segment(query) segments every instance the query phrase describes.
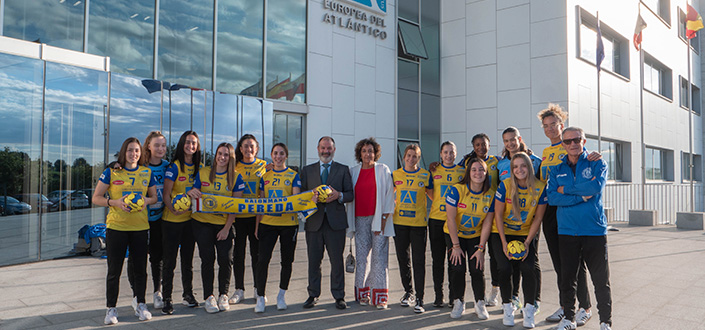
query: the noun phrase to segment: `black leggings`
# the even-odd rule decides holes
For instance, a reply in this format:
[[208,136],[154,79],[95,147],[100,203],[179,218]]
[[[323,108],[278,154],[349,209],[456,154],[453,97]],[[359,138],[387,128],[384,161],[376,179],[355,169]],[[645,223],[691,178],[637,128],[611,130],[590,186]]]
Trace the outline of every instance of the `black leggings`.
[[437,300],[441,300],[443,297],[443,285],[445,272],[444,268],[447,255],[447,251],[445,234],[443,228],[445,224],[445,220],[433,219],[429,219],[428,226],[428,233],[432,259],[432,273],[435,295]]
[[[500,237],[493,234],[490,239],[498,265],[500,290],[503,304],[510,303],[512,298],[513,290],[513,283],[511,278],[513,271],[513,265],[518,264],[520,268],[523,279],[522,285],[524,296],[525,304],[535,304],[536,294],[536,282],[535,255],[534,251],[536,247],[536,239],[532,240],[532,243],[526,246],[527,252],[527,257],[523,260],[510,260],[504,255],[504,251]],[[522,236],[506,235],[507,243],[516,240],[524,242],[527,236]]]
[[[154,291],[155,292],[161,291],[162,265],[163,251],[162,234],[162,220],[160,219],[154,221],[149,221],[150,229],[149,227],[148,239],[149,261],[151,266]],[[134,284],[133,258],[128,258],[127,272],[129,282],[131,286]]]
[[116,307],[119,291],[119,283],[125,256],[129,246],[129,258],[132,262],[133,279],[131,284],[134,296],[139,303],[145,303],[145,296],[147,276],[146,271],[147,256],[148,246],[147,247],[148,234],[148,230],[136,231],[121,231],[110,229],[106,229],[106,236],[107,271],[106,284],[106,307]]
[[[427,234],[427,227],[417,227],[394,224],[395,236],[394,238],[396,253],[400,271],[401,281],[405,291],[409,293],[414,293],[415,286],[417,299],[423,299],[424,295],[425,279],[425,261]],[[411,269],[413,261],[413,273],[414,287],[412,287],[412,278]]]
[[192,280],[193,276],[192,263],[195,246],[192,224],[194,220],[190,219],[184,222],[178,222],[163,221],[162,225],[163,239],[163,295],[164,299],[171,299],[172,297],[174,272],[176,265],[177,254],[180,254],[180,260],[183,292],[182,296],[193,295],[193,291]]
[[259,252],[259,245],[258,240],[254,235],[256,223],[256,217],[249,217],[247,218],[236,218],[234,225],[235,229],[234,248],[234,254],[233,271],[235,282],[235,288],[244,290],[245,255],[247,242],[249,239],[250,245],[250,251],[253,279],[256,284],[256,274],[255,269],[257,264]]
[[[491,283],[493,287],[499,287],[499,274],[497,266],[497,260],[495,256],[495,250],[493,244],[487,244],[488,249],[489,253],[488,253],[490,260],[490,265]],[[520,268],[518,264],[513,264],[512,283],[512,296],[518,296],[521,278]],[[491,233],[490,242],[495,235],[499,239],[498,233]],[[503,253],[501,250],[500,253],[503,257]]]
[[194,234],[199,250],[199,255],[201,259],[201,274],[204,293],[204,300],[213,294],[215,272],[214,267],[217,251],[217,260],[219,268],[218,273],[218,284],[219,294],[223,294],[227,295],[230,283],[232,265],[233,239],[232,229],[228,233],[226,240],[217,240],[217,234],[225,226],[207,223],[194,220],[192,225]]
[[[464,301],[464,295],[466,286],[465,273],[469,269],[475,301],[485,300],[485,283],[483,270],[477,268],[475,259],[470,259],[477,249],[480,242],[480,237],[477,237],[468,239],[459,237],[460,247],[465,255],[460,261],[459,265],[453,265],[450,259],[450,250],[448,253],[450,291],[449,295],[451,302],[457,299]],[[445,233],[445,239],[448,250],[452,249],[452,242],[449,235]]]
[[256,284],[257,294],[260,296],[265,296],[265,292],[268,275],[268,270],[273,251],[279,238],[281,259],[280,282],[279,287],[283,290],[288,290],[288,288],[292,273],[292,267],[294,259],[297,240],[298,229],[298,225],[290,226],[273,226],[265,224],[260,224],[258,229],[259,245],[259,255],[256,267],[257,276]]

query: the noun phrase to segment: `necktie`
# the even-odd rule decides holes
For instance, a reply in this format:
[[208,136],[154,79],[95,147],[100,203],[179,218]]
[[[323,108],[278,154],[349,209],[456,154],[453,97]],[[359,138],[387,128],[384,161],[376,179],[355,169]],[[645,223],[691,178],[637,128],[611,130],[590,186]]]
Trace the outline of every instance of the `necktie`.
[[321,165],[325,168],[324,169],[321,174],[321,182],[322,184],[326,184],[328,179],[329,171],[330,164],[323,164]]

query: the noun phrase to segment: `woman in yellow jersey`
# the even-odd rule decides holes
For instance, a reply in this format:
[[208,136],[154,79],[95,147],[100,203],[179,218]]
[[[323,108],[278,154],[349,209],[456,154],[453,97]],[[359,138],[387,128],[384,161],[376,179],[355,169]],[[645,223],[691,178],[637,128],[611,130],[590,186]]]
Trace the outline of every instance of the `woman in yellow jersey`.
[[[280,243],[281,269],[280,274],[279,291],[277,299],[277,310],[283,310],[287,308],[285,297],[291,277],[297,239],[298,227],[298,216],[295,212],[285,214],[257,215],[255,234],[259,241],[259,256],[256,267],[256,286],[257,294],[255,312],[262,313],[265,309],[265,291],[268,274],[268,269],[274,248],[278,238]],[[297,194],[301,192],[301,181],[297,172],[287,167],[288,149],[284,143],[278,143],[273,146],[271,153],[273,168],[265,173],[260,180],[260,198],[280,198]]]
[[443,229],[445,233],[445,241],[450,252],[449,257],[449,276],[450,298],[453,303],[453,310],[450,314],[451,318],[460,318],[464,312],[465,308],[464,294],[466,285],[465,278],[465,273],[469,269],[475,301],[475,311],[478,317],[484,320],[489,318],[485,302],[485,285],[483,268],[485,247],[488,240],[494,218],[494,194],[487,171],[487,164],[479,158],[475,157],[468,160],[463,179],[457,184],[448,188],[446,195],[446,212],[447,220]]
[[193,279],[192,262],[195,245],[192,226],[191,211],[176,211],[171,202],[177,194],[189,193],[199,172],[201,161],[201,149],[198,134],[194,131],[186,131],[181,136],[176,147],[173,160],[165,172],[164,188],[165,204],[162,227],[163,231],[163,288],[164,306],[161,313],[168,315],[174,312],[172,298],[174,270],[176,266],[177,254],[180,254],[180,261],[183,292],[183,304],[189,307],[197,307],[198,303],[193,294],[192,277]]
[[[250,244],[250,251],[253,279],[257,283],[256,273],[255,269],[257,264],[259,251],[259,242],[255,235],[256,223],[256,217],[252,214],[237,214],[234,225],[235,229],[234,250],[233,273],[235,281],[235,291],[233,295],[230,299],[231,304],[240,303],[244,298],[244,281],[246,245],[248,240]],[[235,149],[236,155],[236,171],[241,174],[246,187],[243,193],[243,198],[259,198],[259,185],[261,177],[265,174],[266,161],[256,158],[259,148],[258,140],[252,134],[245,134],[239,140]],[[255,298],[257,296],[255,288]]]
[[444,306],[443,297],[443,286],[445,261],[447,256],[446,242],[444,232],[444,228],[446,220],[446,203],[445,198],[449,188],[463,179],[465,171],[464,165],[459,164],[455,164],[457,152],[455,144],[450,141],[446,141],[441,144],[441,153],[440,151],[441,163],[431,171],[435,187],[432,200],[432,204],[429,216],[428,227],[428,231],[432,260],[433,281],[434,285],[435,297],[433,304],[436,308]]
[[394,193],[391,172],[387,165],[377,162],[381,156],[381,146],[373,137],[360,140],[355,147],[355,158],[360,164],[349,168],[354,188],[354,198],[347,206],[348,228],[348,235],[355,238],[356,269],[355,274],[355,299],[362,305],[372,304],[381,309],[386,309],[388,301],[388,263],[389,237],[394,235],[394,227],[391,215],[394,211]]
[[[102,174],[91,198],[94,205],[110,207],[106,220],[106,243],[108,268],[106,282],[106,291],[107,309],[104,324],[118,324],[118,315],[116,307],[119,291],[119,282],[126,253],[128,248],[130,252],[129,258],[132,259],[134,280],[132,287],[133,291],[133,307],[140,320],[149,320],[152,316],[145,303],[145,295],[147,278],[146,269],[148,246],[148,213],[145,207],[156,202],[157,198],[154,178],[150,169],[139,165],[141,161],[141,148],[139,139],[132,137],[124,141],[119,152],[117,161],[122,169],[107,168]],[[144,199],[144,205],[139,211],[131,212],[131,208],[124,200],[125,196],[133,193],[140,196]],[[109,197],[104,197],[107,193]]]
[[[192,225],[201,260],[201,274],[203,286],[206,312],[213,313],[230,309],[228,294],[232,268],[233,236],[231,228],[235,218],[235,214],[202,213],[196,211],[193,215],[194,220]],[[201,169],[189,194],[197,198],[202,198],[202,193],[226,196],[241,197],[245,186],[241,176],[235,169],[235,148],[229,143],[221,143],[217,148],[211,166]],[[214,270],[214,264],[216,260],[216,251],[219,268],[218,273],[218,284],[219,296],[217,300],[213,294]],[[207,195],[203,199],[205,204],[209,202]]]
[[[423,301],[425,282],[425,259],[427,234],[426,207],[426,196],[433,197],[433,180],[428,171],[418,166],[421,156],[421,148],[416,144],[409,144],[404,151],[404,166],[392,173],[395,188],[396,204],[393,220],[395,233],[394,238],[397,258],[399,263],[401,279],[405,292],[401,299],[401,306],[407,307],[416,301],[414,312],[419,313],[424,312]],[[412,284],[410,249],[412,253],[413,265],[413,276],[416,296]]]
[[[500,279],[500,285],[504,314],[503,323],[507,326],[514,326],[514,313],[516,308],[512,302],[512,264],[519,263],[523,280],[524,305],[523,312],[523,324],[525,328],[533,328],[536,308],[536,293],[535,250],[537,246],[535,238],[540,228],[547,201],[545,189],[545,184],[536,178],[531,159],[526,153],[518,152],[513,155],[510,164],[510,177],[499,184],[496,194],[495,205],[495,223],[499,234],[490,241],[494,246],[495,256],[497,260]],[[525,243],[526,251],[524,258],[520,260],[510,260],[508,252],[507,243],[515,240]]]
[[[542,182],[546,183],[551,168],[561,163],[567,153],[562,143],[562,132],[569,114],[558,105],[549,103],[547,108],[539,112],[537,116],[541,122],[545,136],[550,140],[551,145],[543,150],[540,172],[540,178]],[[560,290],[561,266],[556,211],[558,207],[550,205],[550,200],[542,222],[543,232],[556,274],[559,288]],[[585,263],[581,261],[578,273],[578,279],[576,292],[580,308],[575,317],[576,323],[582,327],[591,317],[591,302],[587,284],[587,271]],[[563,308],[559,307],[555,312],[545,319],[549,322],[560,322],[564,315]],[[588,157],[589,161],[601,159],[600,153],[592,152]]]

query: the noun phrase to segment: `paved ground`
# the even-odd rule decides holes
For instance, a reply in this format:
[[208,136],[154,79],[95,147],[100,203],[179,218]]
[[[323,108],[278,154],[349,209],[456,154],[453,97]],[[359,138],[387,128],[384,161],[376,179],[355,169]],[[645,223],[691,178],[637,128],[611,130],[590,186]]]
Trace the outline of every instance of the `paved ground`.
[[[315,308],[304,310],[301,306],[306,297],[306,260],[304,235],[299,235],[294,273],[287,297],[290,309],[278,312],[274,302],[278,289],[279,255],[273,256],[268,287],[269,304],[264,314],[253,313],[252,281],[248,274],[246,295],[249,299],[226,312],[210,315],[201,307],[193,309],[178,305],[173,316],[163,316],[156,312],[152,321],[139,322],[130,308],[130,294],[126,276],[121,279],[121,293],[119,301],[120,324],[113,327],[143,329],[243,328],[308,329],[348,328],[423,329],[451,328],[464,329],[503,329],[501,307],[490,307],[490,320],[480,321],[473,312],[472,303],[468,302],[466,314],[459,320],[449,319],[450,308],[435,308],[429,305],[426,313],[415,315],[412,309],[400,307],[398,301],[402,293],[393,246],[390,252],[390,309],[381,311],[350,302],[353,298],[353,274],[346,274],[347,301],[350,307],[344,311],[336,310],[328,290],[329,282],[324,275],[322,300]],[[645,227],[630,227],[624,224],[615,224],[621,231],[608,233],[613,303],[614,329],[705,329],[705,305],[699,303],[705,295],[705,281],[701,280],[705,271],[705,231],[679,231],[673,226]],[[0,329],[87,329],[103,327],[104,307],[104,286],[106,267],[104,260],[87,257],[80,257],[0,268]],[[540,253],[543,276],[543,286],[541,312],[537,317],[537,329],[549,329],[552,325],[542,320],[557,308],[557,290],[550,258],[542,241]],[[426,298],[434,296],[430,275],[430,256],[427,256]],[[201,303],[199,261],[195,260],[194,287]],[[599,322],[595,312],[593,319],[580,329],[599,329]],[[516,329],[521,329],[521,318],[518,314]],[[472,301],[469,284],[466,299]],[[175,290],[175,296],[180,296],[181,290],[180,285]],[[323,273],[329,274],[325,259]],[[151,308],[151,295],[147,299]]]

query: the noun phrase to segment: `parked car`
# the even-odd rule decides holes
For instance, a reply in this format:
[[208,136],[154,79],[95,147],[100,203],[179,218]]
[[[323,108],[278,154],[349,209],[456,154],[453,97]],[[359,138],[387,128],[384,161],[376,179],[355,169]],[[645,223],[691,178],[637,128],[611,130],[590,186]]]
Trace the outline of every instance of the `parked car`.
[[94,191],[94,189],[92,188],[87,188],[85,189],[80,189],[76,191],[79,192],[80,192],[85,194],[88,198],[89,206],[92,205],[92,198]]
[[45,196],[46,195],[35,193],[26,193],[24,194],[19,194],[14,196],[15,198],[32,206],[32,210],[36,212],[40,209],[40,205],[43,212],[50,212],[58,210],[58,205],[56,205]]
[[[0,205],[4,210],[3,214],[6,215],[22,214],[29,213],[32,208],[29,204],[22,202],[10,196],[0,196]],[[7,201],[7,204],[4,203]]]
[[84,193],[73,190],[58,190],[52,192],[47,196],[49,200],[53,203],[58,210],[66,210],[89,207],[89,200],[88,196]]

